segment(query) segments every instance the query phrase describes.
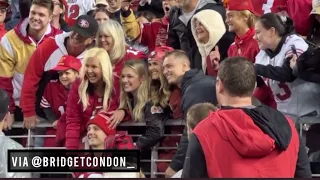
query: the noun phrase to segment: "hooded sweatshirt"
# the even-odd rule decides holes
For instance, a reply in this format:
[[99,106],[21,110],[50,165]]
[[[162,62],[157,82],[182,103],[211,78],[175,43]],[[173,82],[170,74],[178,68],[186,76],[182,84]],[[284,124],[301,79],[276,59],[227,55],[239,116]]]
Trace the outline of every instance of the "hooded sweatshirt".
[[[195,40],[199,49],[202,59],[202,71],[207,73],[205,74],[212,75],[213,71],[214,71],[209,57],[208,57],[210,53],[214,48],[221,38],[222,38],[226,31],[226,29],[222,16],[216,11],[208,9],[209,10],[203,10],[194,15],[192,19],[191,26],[192,33]],[[209,39],[207,43],[202,43],[198,40],[197,35],[195,24],[196,19],[197,20],[205,27],[205,28],[209,33]]]
[[[186,171],[184,171],[183,178],[198,177],[193,174],[193,166],[199,167],[198,172],[204,172],[201,166],[206,168],[207,177],[212,178],[278,178],[311,177],[310,165],[308,161],[304,145],[299,144],[299,137],[292,120],[286,117],[278,111],[263,105],[256,107],[248,107],[242,108],[224,107],[220,110],[213,112],[205,119],[199,123],[193,131],[194,135],[190,140],[188,152],[185,165]],[[196,153],[200,152],[203,151],[203,157],[204,161],[199,158],[195,159],[204,163],[193,164]],[[194,146],[194,143],[197,138],[199,143],[198,148]],[[301,161],[304,161],[303,166],[301,166]]]
[[15,106],[20,106],[20,95],[22,84],[24,80],[24,75],[27,68],[28,63],[30,62],[30,58],[35,51],[37,47],[44,42],[44,40],[54,36],[63,32],[59,30],[48,24],[46,31],[42,37],[38,42],[28,35],[27,28],[29,24],[29,19],[24,19],[13,29],[3,36],[1,40],[0,53],[0,88],[5,89],[8,93],[10,97],[10,110],[12,113],[15,109]]

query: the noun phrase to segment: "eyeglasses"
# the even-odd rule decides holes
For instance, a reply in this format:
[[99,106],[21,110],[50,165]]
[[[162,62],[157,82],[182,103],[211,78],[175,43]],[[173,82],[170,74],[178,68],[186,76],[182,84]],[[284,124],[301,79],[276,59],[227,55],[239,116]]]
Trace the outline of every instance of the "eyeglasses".
[[7,8],[0,8],[0,12],[3,13],[7,12]]

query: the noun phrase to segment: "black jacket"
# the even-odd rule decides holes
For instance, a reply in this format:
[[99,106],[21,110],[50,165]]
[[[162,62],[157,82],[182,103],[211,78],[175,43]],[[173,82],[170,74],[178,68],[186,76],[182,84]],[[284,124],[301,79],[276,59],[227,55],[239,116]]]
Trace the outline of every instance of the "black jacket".
[[146,130],[144,134],[138,138],[137,142],[136,143],[137,147],[142,150],[146,150],[151,148],[157,144],[163,138],[164,132],[164,126],[167,119],[169,119],[170,115],[170,111],[167,109],[162,109],[162,111],[159,111],[155,110],[155,106],[153,106],[151,102],[147,102],[144,108],[144,118],[146,122]]
[[[242,108],[245,114],[251,117],[255,123],[264,133],[269,135],[274,140],[277,147],[280,151],[287,149],[291,140],[292,135],[292,131],[288,121],[283,114],[273,109],[263,105],[250,109],[248,108]],[[184,164],[182,178],[208,178],[207,168],[206,164],[206,160],[199,140],[195,134],[190,135],[190,141],[187,154],[186,163]],[[311,170],[309,161],[304,143],[300,140],[298,156],[296,167],[295,178],[311,178]],[[232,109],[232,107],[222,107],[222,108]]]
[[[186,72],[183,78],[181,86],[181,96],[182,94],[181,103],[181,109],[185,117],[189,108],[193,105],[200,103],[204,103],[207,102],[211,103],[215,105],[217,104],[215,84],[216,82],[214,78],[209,76],[204,75],[204,73],[200,70],[193,69],[187,72]],[[178,149],[170,165],[171,168],[177,172],[182,169],[187,151],[188,145],[187,132],[187,128],[185,127],[183,134],[180,141]]]
[[[170,23],[169,29],[168,38],[170,46],[174,48],[175,49],[180,49],[186,52],[193,52],[189,54],[191,61],[191,68],[194,68],[201,69],[201,65],[200,66],[195,63],[195,61],[193,57],[197,55],[196,54],[200,55],[198,51],[197,45],[195,40],[192,34],[191,25],[191,18],[189,21],[186,27],[184,24],[179,18],[182,13],[180,9],[176,7],[171,10],[169,17],[169,25]],[[210,9],[214,10],[221,14],[221,15],[224,21],[226,18],[226,11],[222,3],[219,1],[220,2],[213,3],[209,3],[204,6],[201,8],[196,10],[194,14],[195,14],[203,10]],[[226,32],[226,34],[221,38],[226,40],[224,45],[221,44],[223,47],[220,53],[225,54],[226,54],[229,47],[234,40],[234,33]],[[200,63],[201,64],[201,60]]]

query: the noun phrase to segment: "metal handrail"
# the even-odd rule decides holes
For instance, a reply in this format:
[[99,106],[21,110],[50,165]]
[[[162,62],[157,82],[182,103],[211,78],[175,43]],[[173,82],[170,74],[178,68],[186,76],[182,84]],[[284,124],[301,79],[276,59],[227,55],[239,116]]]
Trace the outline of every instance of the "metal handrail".
[[[129,127],[142,126],[140,127],[146,126],[146,123],[144,122],[140,122],[126,121],[128,122],[123,122],[118,125],[120,127]],[[180,119],[171,119],[167,121],[166,120],[165,126],[181,126],[185,125],[185,121]],[[36,127],[41,128],[45,128],[52,127],[52,124],[49,122],[45,121],[41,121],[36,124]],[[14,128],[23,128],[23,122],[14,122],[12,126]]]

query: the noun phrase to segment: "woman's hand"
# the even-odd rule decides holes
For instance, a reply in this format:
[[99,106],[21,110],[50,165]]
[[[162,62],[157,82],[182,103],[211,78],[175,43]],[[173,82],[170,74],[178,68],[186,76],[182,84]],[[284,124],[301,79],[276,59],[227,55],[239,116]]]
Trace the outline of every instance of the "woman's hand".
[[118,126],[117,125],[121,123],[125,116],[125,111],[123,110],[118,110],[114,111],[105,113],[112,116],[110,118],[109,117],[107,121],[108,125],[110,123],[109,127],[110,129],[114,129]]
[[220,55],[218,46],[215,46],[214,50],[210,52],[209,56],[210,56],[211,63],[214,69],[214,70],[218,70],[219,66],[220,59]]

